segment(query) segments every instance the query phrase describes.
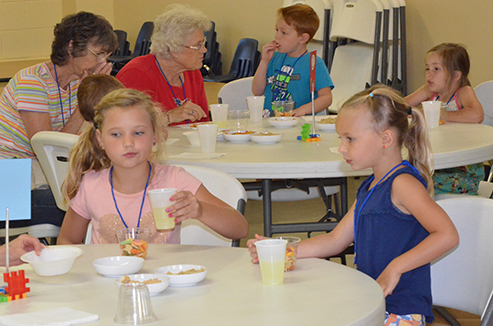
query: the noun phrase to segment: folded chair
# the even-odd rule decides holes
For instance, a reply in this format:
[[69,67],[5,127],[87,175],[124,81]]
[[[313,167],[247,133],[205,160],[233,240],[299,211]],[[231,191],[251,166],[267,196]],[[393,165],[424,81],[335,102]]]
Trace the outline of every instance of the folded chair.
[[486,309],[493,287],[493,228],[493,200],[473,196],[456,197],[436,201],[449,215],[458,231],[460,239],[460,244],[444,256],[431,263],[431,273],[433,304],[437,307],[437,311],[452,325],[459,325],[455,319],[446,312],[442,307],[452,308],[483,316],[483,326],[491,323],[490,318],[492,308],[490,303],[488,312]]

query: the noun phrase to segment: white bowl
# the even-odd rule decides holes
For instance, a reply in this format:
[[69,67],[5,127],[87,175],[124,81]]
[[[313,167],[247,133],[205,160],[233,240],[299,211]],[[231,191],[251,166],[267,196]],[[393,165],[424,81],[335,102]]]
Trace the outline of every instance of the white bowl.
[[74,264],[76,258],[80,256],[83,252],[80,248],[69,246],[50,246],[42,249],[40,257],[33,251],[29,252],[21,256],[21,260],[30,264],[36,273],[41,276],[50,276],[61,275],[69,272]]
[[275,128],[283,129],[284,128],[290,128],[294,126],[298,123],[299,119],[298,117],[270,117],[272,118],[268,118],[268,123]]
[[[204,280],[207,274],[207,269],[203,266],[197,265],[183,264],[178,265],[173,265],[161,267],[156,269],[154,273],[160,274],[164,274],[170,278],[170,286],[175,287],[182,287],[195,285],[195,284]],[[199,273],[180,275],[174,275],[183,271],[187,271],[193,269],[198,270],[202,269],[203,267],[204,271]]]
[[[135,274],[131,275],[127,275],[131,281],[137,281],[143,283],[146,281],[156,279],[161,282],[155,283],[151,283],[147,284],[149,291],[150,295],[154,295],[163,291],[167,289],[170,283],[170,279],[168,276],[161,274]],[[123,284],[122,281],[125,276],[122,276],[116,280],[116,285],[117,283],[118,288]]]
[[335,121],[337,117],[338,116],[320,116],[318,120],[317,119],[316,124],[317,130],[324,131],[334,131],[336,130],[335,125]]
[[250,137],[253,132],[249,131],[230,131],[224,133],[224,138],[229,141],[233,143],[245,143],[249,141],[250,141]]
[[143,266],[145,261],[143,258],[132,256],[115,256],[111,257],[108,257],[97,259],[93,261],[93,266],[96,271],[102,275],[112,277],[117,277],[130,274],[134,274],[140,271]]
[[252,134],[251,136],[251,140],[259,144],[273,144],[278,142],[282,139],[282,135],[281,134],[266,132],[261,133]]

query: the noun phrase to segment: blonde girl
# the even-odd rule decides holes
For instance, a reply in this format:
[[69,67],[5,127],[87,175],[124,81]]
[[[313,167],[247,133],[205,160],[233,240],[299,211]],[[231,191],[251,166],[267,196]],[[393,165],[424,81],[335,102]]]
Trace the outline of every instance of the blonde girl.
[[[58,240],[58,244],[73,244],[82,243],[88,224],[92,220],[92,243],[116,243],[115,230],[125,228],[145,227],[151,230],[150,243],[180,243],[180,221],[194,217],[224,236],[233,239],[237,239],[247,236],[248,225],[244,217],[237,211],[214,196],[195,178],[181,168],[159,164],[157,160],[163,152],[163,146],[166,136],[165,126],[166,122],[161,111],[155,106],[150,97],[139,91],[128,89],[120,89],[107,94],[96,107],[94,114],[94,126],[86,130],[70,154],[70,169],[64,187],[64,194],[70,205],[63,222]],[[169,209],[169,216],[175,218],[177,225],[170,231],[157,231],[146,191],[160,188],[177,188],[178,192],[171,198],[174,203]]]
[[[466,50],[461,44],[447,43],[442,43],[429,50],[425,58],[426,83],[412,94],[405,98],[406,103],[414,107],[418,106],[422,101],[437,100],[442,101],[442,108],[440,114],[440,119],[446,122],[473,123],[482,123],[484,116],[482,105],[477,98],[468,78],[470,67],[470,60]],[[476,195],[479,183],[484,177],[484,167],[482,163],[437,171],[433,177],[436,194],[451,193],[459,193]]]
[[[355,170],[372,169],[373,173],[358,189],[356,201],[342,220],[332,232],[302,241],[299,246],[298,257],[330,257],[341,252],[354,242],[355,254],[355,263],[358,269],[375,279],[380,285],[386,298],[386,325],[397,325],[401,319],[413,325],[422,325],[433,320],[430,278],[430,262],[448,251],[458,243],[458,233],[447,215],[432,199],[433,188],[430,184],[432,165],[426,127],[421,113],[410,108],[394,90],[384,86],[375,86],[353,96],[340,109],[336,123],[336,129],[341,139],[339,150],[348,164]],[[247,241],[254,263],[258,260],[253,244],[258,239]],[[408,160],[403,160],[401,152],[403,145],[409,152]]]

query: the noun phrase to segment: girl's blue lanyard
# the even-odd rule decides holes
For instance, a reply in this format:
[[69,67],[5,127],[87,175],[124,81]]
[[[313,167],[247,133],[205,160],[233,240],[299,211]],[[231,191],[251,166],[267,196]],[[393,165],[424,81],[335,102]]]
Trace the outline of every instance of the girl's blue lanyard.
[[168,85],[172,93],[174,100],[176,106],[180,106],[184,103],[188,101],[183,81],[182,82],[181,76],[179,76],[180,82],[181,82],[184,96],[184,100],[182,101],[176,97],[171,85],[170,84],[165,75],[156,57],[155,56],[155,60],[159,69],[161,73]]
[[[54,63],[54,69],[56,81],[58,89],[60,105],[61,109],[62,121],[63,127],[65,124],[64,117],[64,113],[62,99],[61,95],[60,86],[58,80],[56,66]],[[70,82],[68,86],[69,94],[69,112],[71,115],[71,87]]]
[[[394,167],[384,175],[384,177],[379,180],[376,185],[372,188],[367,196],[359,208],[357,212],[354,217],[354,254],[355,252],[354,263],[356,266],[357,262],[357,240],[356,242],[357,237],[359,220],[360,214],[363,208],[370,197],[379,184],[383,181],[394,171],[399,167],[404,165],[410,167],[414,171],[418,173],[420,172],[406,160],[405,160]],[[373,174],[371,182],[372,181],[373,181],[374,176]]]
[[291,76],[294,71],[294,68],[297,63],[308,51],[306,50],[302,55],[297,58],[292,66],[286,65],[288,66],[284,67],[284,62],[287,56],[287,53],[285,54],[281,63],[281,67],[276,77],[276,78],[271,87],[273,91],[273,95],[272,100],[286,100],[289,95],[287,89]]
[[[122,221],[126,228],[128,228],[127,224],[126,224],[118,207],[114,192],[113,183],[113,165],[110,169],[110,181],[112,196],[114,201],[115,207]],[[149,171],[147,180],[144,191],[141,205],[139,215],[137,227],[138,228],[140,224],[141,216],[145,199],[146,193],[150,179],[152,168],[152,166],[150,162],[148,162],[149,166]]]
[[[447,102],[446,105],[448,105],[452,99],[456,96],[456,93],[454,93]],[[439,96],[437,96],[436,99],[437,101],[439,98]]]

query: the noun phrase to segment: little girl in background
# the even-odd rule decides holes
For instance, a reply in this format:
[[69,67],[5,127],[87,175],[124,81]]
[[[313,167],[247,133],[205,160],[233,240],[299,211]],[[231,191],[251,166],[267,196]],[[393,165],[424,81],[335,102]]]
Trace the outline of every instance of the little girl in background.
[[[385,86],[376,86],[352,96],[340,109],[336,123],[336,129],[341,139],[339,151],[354,170],[372,169],[373,173],[358,189],[356,201],[342,220],[332,232],[301,241],[298,248],[298,258],[315,257],[321,258],[333,256],[341,252],[354,242],[356,268],[374,278],[380,285],[386,298],[386,316],[385,325],[398,325],[399,320],[412,321],[412,325],[424,325],[433,321],[430,275],[430,263],[457,245],[459,237],[455,228],[445,211],[432,200],[433,187],[431,183],[432,160],[424,118],[420,112],[411,109],[395,91]],[[254,264],[258,261],[254,243],[263,237],[257,236],[247,242]],[[409,150],[409,161],[403,160],[401,150],[403,145]],[[408,122],[409,115],[413,119]]]
[[[426,84],[413,93],[405,98],[406,103],[414,107],[418,106],[422,101],[439,100],[443,103],[440,115],[440,119],[449,122],[474,123],[482,123],[484,116],[482,105],[477,98],[468,78],[470,67],[469,57],[465,48],[459,44],[443,43],[429,50],[425,59],[426,75]],[[484,167],[482,163],[460,167],[435,171],[434,180],[436,194],[447,193],[458,193],[477,194],[478,185],[484,178]]]
[[[129,89],[120,89],[107,94],[96,107],[94,111],[94,127],[86,129],[70,154],[70,168],[63,190],[70,205],[63,222],[58,239],[58,244],[78,244],[83,241],[89,222],[92,221],[92,243],[116,243],[116,229],[141,227],[151,229],[150,243],[180,243],[180,221],[194,217],[227,238],[238,239],[245,237],[248,231],[248,223],[239,212],[211,194],[197,179],[181,168],[157,164],[157,159],[163,151],[163,147],[166,136],[165,127],[166,123],[162,113],[145,93]],[[167,231],[157,231],[146,191],[160,188],[177,188],[178,192],[171,198],[175,205],[169,206],[169,217],[174,217],[177,224],[174,229]]]

